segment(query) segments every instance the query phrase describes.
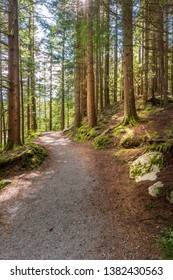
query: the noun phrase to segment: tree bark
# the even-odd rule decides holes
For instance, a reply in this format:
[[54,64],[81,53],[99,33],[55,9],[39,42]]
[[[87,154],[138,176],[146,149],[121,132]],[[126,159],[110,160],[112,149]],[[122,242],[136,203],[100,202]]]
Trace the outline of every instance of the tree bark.
[[122,22],[123,30],[123,64],[124,86],[124,123],[125,125],[129,123],[132,124],[137,121],[138,117],[137,116],[135,104],[134,90],[133,77],[133,26],[132,19],[133,1],[131,0],[126,0],[122,1],[122,18],[123,24]]
[[8,138],[6,149],[12,149],[16,146],[21,145],[20,132],[20,93],[19,70],[19,53],[18,30],[18,1],[16,0],[9,0],[8,21],[8,43],[9,47],[8,54],[8,75],[9,79],[10,87],[8,95],[9,120],[8,123],[9,127]]
[[94,127],[95,126],[97,122],[95,110],[95,96],[94,77],[94,71],[93,67],[94,63],[93,58],[93,0],[87,0],[87,20],[88,24],[87,37],[88,35],[87,42],[87,98],[88,118],[88,124],[90,127]]

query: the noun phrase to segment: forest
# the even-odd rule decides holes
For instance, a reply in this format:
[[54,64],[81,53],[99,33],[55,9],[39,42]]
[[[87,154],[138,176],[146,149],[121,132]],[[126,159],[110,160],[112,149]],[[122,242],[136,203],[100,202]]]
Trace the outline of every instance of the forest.
[[[86,0],[72,1],[68,0],[50,1],[24,1],[20,0],[8,1],[0,1],[0,128],[0,146],[10,149],[14,146],[25,142],[25,138],[34,131],[42,131],[61,130],[74,124],[78,127],[85,118],[91,128],[97,124],[97,116],[105,107],[124,99],[124,124],[136,122],[138,118],[136,111],[135,99],[139,97],[143,100],[144,104],[149,100],[160,102],[160,106],[167,106],[169,99],[173,94],[173,37],[172,2],[159,0],[123,1],[98,0],[92,1]],[[156,100],[159,95],[160,101]]]
[[[0,215],[0,223],[6,227],[6,222],[11,216],[10,224],[13,229],[13,242],[2,226],[2,235],[7,240],[1,245],[3,259],[50,258],[127,259],[152,259],[156,258],[173,259],[172,221],[173,187],[172,177],[173,167],[173,7],[172,0],[11,0],[0,0],[0,201],[4,207]],[[45,247],[34,251],[40,241],[47,242]],[[22,242],[31,244],[31,248],[25,249]],[[19,246],[12,253],[10,248],[17,245],[20,238]],[[48,241],[47,232],[55,236]],[[56,236],[54,229],[58,228]],[[40,232],[44,234],[39,239]],[[60,240],[62,235],[65,241]],[[117,235],[120,240],[117,244]]]

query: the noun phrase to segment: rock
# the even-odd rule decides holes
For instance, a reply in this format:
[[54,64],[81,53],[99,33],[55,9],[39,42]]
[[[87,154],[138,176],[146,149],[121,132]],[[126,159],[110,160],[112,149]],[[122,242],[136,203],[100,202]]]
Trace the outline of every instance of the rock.
[[12,183],[12,181],[10,180],[2,180],[0,183],[0,189],[2,189],[8,185]]
[[158,181],[158,182],[149,187],[148,188],[149,194],[153,197],[157,197],[161,196],[161,195],[163,192],[163,188],[164,186],[162,182],[160,181]]
[[136,182],[147,180],[153,181],[157,179],[157,173],[159,173],[161,168],[163,164],[163,158],[161,153],[157,152],[149,152],[151,153],[147,153],[141,156],[133,162],[130,168],[130,178],[135,179]]
[[173,204],[173,191],[171,191],[169,195],[168,197],[167,195],[167,198],[170,204]]
[[68,127],[64,129],[63,128],[63,132],[66,132],[70,130],[75,126],[73,125],[72,125]]

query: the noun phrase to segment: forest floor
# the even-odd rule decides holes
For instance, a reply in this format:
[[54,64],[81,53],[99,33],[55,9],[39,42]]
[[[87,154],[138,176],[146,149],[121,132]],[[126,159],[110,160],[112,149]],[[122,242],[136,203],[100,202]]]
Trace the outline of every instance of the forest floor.
[[[61,132],[50,132],[42,134],[37,141],[48,148],[49,155],[42,165],[35,171],[10,170],[6,177],[13,178],[13,183],[0,192],[0,259],[160,259],[160,254],[156,240],[160,234],[161,227],[171,225],[173,208],[165,198],[153,198],[148,195],[148,187],[152,183],[147,181],[140,183],[136,183],[129,178],[129,164],[142,152],[140,148],[131,150],[119,157],[113,157],[116,147],[105,150],[94,150],[90,142],[80,143],[75,142]],[[173,118],[173,107],[159,113],[159,118],[157,113],[150,117],[150,127],[152,119],[153,131],[157,129],[161,132]],[[167,155],[165,159],[165,165],[159,176],[159,180],[167,184],[172,184],[173,164],[172,156]],[[148,120],[140,125],[136,130],[137,135],[145,131],[148,125]]]

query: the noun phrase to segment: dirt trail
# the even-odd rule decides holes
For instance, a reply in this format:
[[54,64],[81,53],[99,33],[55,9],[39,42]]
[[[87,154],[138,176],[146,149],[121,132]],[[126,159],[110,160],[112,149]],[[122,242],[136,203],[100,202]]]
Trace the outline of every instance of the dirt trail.
[[147,259],[158,258],[152,248],[153,244],[147,236],[152,236],[152,230],[146,233],[138,223],[132,224],[127,215],[128,209],[121,208],[124,199],[119,190],[128,186],[128,179],[127,170],[117,162],[110,161],[110,156],[109,152],[101,151],[95,151],[87,144],[82,144],[74,143],[60,132],[49,132],[42,135],[39,141],[45,145],[49,151],[49,156],[39,169],[35,171],[25,173],[16,177],[12,185],[4,190],[0,194],[0,237],[0,259]]

